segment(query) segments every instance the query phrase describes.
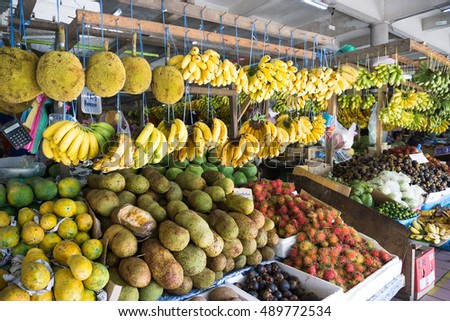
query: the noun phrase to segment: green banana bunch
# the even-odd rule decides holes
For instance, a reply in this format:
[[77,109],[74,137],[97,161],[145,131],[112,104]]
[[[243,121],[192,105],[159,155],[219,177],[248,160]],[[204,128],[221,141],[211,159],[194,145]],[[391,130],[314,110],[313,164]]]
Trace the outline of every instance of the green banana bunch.
[[356,110],[350,109],[340,109],[338,115],[338,120],[345,128],[349,128],[352,124],[353,122],[357,123],[360,127],[361,128],[367,128],[370,117],[371,111],[370,109],[363,110],[359,109],[354,109]]
[[413,76],[414,81],[428,91],[441,98],[448,98],[450,95],[450,74],[443,70],[433,70],[429,68],[426,62],[421,62],[419,71]]
[[403,72],[399,66],[394,64],[388,65],[384,63],[381,63],[375,67],[375,71],[371,75],[371,79],[377,88],[381,88],[384,84],[388,84],[391,86],[400,86],[401,83],[405,81],[403,76]]
[[358,78],[352,86],[353,89],[358,90],[368,89],[375,86],[370,73],[367,69],[363,68],[358,68]]

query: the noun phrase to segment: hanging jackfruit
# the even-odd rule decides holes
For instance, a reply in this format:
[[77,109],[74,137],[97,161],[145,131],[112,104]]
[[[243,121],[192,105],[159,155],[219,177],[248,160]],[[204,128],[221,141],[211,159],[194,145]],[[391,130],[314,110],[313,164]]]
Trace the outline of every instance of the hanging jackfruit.
[[11,103],[4,101],[0,99],[0,113],[7,114],[15,114],[23,112],[25,110],[32,105],[33,101],[33,100],[27,102],[19,103]]
[[181,73],[176,67],[172,66],[157,66],[153,71],[153,80],[151,84],[151,88],[154,95],[157,100],[162,103],[167,104],[174,104],[182,98],[185,89],[184,85],[184,81]]
[[95,95],[102,97],[111,97],[115,95],[123,88],[125,81],[125,77],[126,77],[124,65],[117,55],[108,51],[108,43],[105,41],[105,51],[94,54],[89,60],[86,71],[86,85]]
[[[60,43],[60,50],[56,51],[50,51],[43,55],[39,61],[36,72],[37,81],[40,87],[47,96],[58,101],[68,101],[73,100],[79,96],[84,88],[85,78],[83,67],[78,58],[72,53],[64,51],[64,43]],[[59,34],[59,39],[64,39],[64,27],[60,27]]]
[[0,99],[7,103],[18,104],[24,103],[34,99],[42,92],[36,80],[36,69],[39,59],[34,53],[16,48],[2,47],[0,50]]
[[152,73],[151,68],[149,64],[144,58],[136,56],[136,32],[133,35],[133,48],[131,56],[124,57],[121,59],[123,64],[125,68],[126,75],[126,79],[123,88],[124,91],[130,94],[140,94],[147,90],[150,86],[151,81],[152,77]]

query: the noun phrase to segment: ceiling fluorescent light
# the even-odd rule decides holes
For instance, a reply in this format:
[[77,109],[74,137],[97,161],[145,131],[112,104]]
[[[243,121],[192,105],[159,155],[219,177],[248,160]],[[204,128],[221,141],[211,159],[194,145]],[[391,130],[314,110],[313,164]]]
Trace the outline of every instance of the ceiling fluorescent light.
[[313,6],[322,10],[326,10],[328,7],[329,6],[321,1],[315,0],[301,0],[299,1],[309,5]]
[[116,16],[120,16],[122,14],[122,10],[120,8],[118,9],[115,11],[114,11],[113,15]]

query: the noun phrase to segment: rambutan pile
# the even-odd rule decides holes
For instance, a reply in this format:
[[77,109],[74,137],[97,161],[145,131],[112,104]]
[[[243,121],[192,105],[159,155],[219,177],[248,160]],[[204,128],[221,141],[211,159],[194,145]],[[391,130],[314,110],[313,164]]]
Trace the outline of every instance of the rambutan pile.
[[295,185],[292,183],[287,183],[277,178],[277,180],[263,180],[249,183],[247,187],[251,188],[253,193],[255,208],[264,214],[268,218],[274,221],[277,232],[279,236],[285,238],[297,234],[308,221],[310,217],[317,217],[316,210],[325,221],[332,221],[337,214],[322,208],[323,207],[307,197],[307,196],[295,194]]
[[355,286],[386,263],[392,259],[389,253],[375,249],[372,243],[363,239],[355,229],[345,224],[337,214],[323,209],[308,216],[308,221],[301,228],[296,238],[296,244],[290,249],[288,257],[285,259],[285,263],[310,274],[342,287],[345,291]]

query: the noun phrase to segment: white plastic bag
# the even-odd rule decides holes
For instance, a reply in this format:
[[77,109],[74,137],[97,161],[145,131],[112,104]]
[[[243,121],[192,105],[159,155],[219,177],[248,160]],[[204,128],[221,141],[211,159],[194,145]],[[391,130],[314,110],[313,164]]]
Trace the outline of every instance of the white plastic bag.
[[371,113],[371,114],[368,125],[369,139],[369,144],[371,145],[375,145],[376,143],[376,139],[377,135],[376,131],[377,123],[377,107],[378,103],[376,102],[373,107]]

